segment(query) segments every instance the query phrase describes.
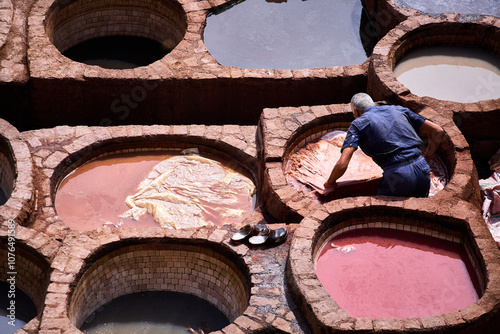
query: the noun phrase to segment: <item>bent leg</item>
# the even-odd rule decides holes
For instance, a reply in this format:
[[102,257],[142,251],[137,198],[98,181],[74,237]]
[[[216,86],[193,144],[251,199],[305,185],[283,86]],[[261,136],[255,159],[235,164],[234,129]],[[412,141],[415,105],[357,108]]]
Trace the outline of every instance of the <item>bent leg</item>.
[[429,192],[430,184],[430,169],[424,158],[420,158],[414,163],[404,166],[394,168],[384,171],[384,174],[379,186],[378,195],[410,197],[427,197]]

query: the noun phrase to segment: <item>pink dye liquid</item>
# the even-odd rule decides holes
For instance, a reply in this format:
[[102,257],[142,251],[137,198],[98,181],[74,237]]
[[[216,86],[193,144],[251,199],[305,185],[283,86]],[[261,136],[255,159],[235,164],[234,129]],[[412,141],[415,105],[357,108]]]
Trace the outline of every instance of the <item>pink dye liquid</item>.
[[81,166],[65,178],[58,189],[55,204],[58,214],[65,224],[73,230],[93,230],[104,225],[120,227],[157,227],[158,225],[150,214],[141,217],[140,221],[118,217],[129,208],[125,203],[126,197],[136,192],[138,184],[142,181],[154,166],[163,160],[172,156],[165,153],[151,153],[142,155],[132,154],[118,154],[95,160]]
[[[58,215],[71,230],[93,230],[104,226],[114,228],[133,228],[156,227],[161,226],[150,213],[145,213],[136,220],[123,214],[130,209],[125,202],[126,197],[138,193],[138,187],[156,165],[165,160],[172,157],[175,153],[166,152],[156,153],[140,153],[116,154],[91,161],[83,165],[67,176],[61,183],[57,192],[55,203]],[[172,193],[180,195],[183,199],[199,202],[203,207],[202,215],[206,221],[215,225],[219,225],[223,223],[241,221],[250,215],[253,210],[254,202],[249,200],[249,196],[244,189],[239,193],[234,194],[236,201],[222,204],[215,202],[210,202],[205,199],[196,197],[194,193],[187,193],[182,189],[172,188]],[[226,217],[221,207],[237,210],[243,210],[242,216],[232,217]],[[209,189],[214,192],[219,192],[221,197],[230,196],[224,193],[228,188],[218,184]],[[192,173],[186,169],[184,173]]]
[[[456,311],[477,301],[479,289],[468,259],[465,251],[460,244],[410,232],[390,229],[358,229],[339,234],[327,242],[316,262],[316,274],[327,291],[345,311],[354,317],[386,318],[426,317]],[[344,246],[353,246],[349,252]],[[332,247],[332,241],[337,248]]]

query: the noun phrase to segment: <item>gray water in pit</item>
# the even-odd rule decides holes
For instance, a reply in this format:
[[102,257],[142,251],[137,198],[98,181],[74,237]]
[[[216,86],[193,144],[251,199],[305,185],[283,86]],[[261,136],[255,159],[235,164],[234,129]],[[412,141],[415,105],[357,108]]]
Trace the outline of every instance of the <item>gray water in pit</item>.
[[396,0],[396,5],[403,8],[408,7],[430,14],[452,13],[467,14],[488,15],[500,17],[500,0],[403,0]]
[[[37,311],[33,302],[24,292],[17,288],[13,291],[11,291],[11,284],[0,280],[0,334],[10,334],[15,332],[37,316]],[[11,315],[11,311],[13,312],[12,316],[15,317],[13,321],[9,316]],[[11,305],[11,301],[15,301],[12,307]],[[14,295],[10,294],[14,292]],[[8,310],[9,307],[12,310]]]
[[184,293],[169,291],[148,291],[134,293],[118,297],[94,311],[80,328],[84,333],[99,334],[157,334],[174,334],[197,333],[201,330],[205,333],[222,329],[229,324],[229,320],[219,309],[209,302],[199,297]]
[[361,64],[368,58],[367,53],[371,53],[372,43],[365,40],[377,38],[373,33],[373,27],[366,17],[360,0],[246,0],[208,17],[203,39],[208,50],[221,65],[245,68],[270,69],[300,69]]

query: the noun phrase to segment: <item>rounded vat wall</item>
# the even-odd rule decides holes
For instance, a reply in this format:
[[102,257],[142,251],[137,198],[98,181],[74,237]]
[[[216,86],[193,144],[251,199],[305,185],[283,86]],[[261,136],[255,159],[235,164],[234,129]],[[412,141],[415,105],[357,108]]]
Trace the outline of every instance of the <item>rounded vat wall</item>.
[[[433,220],[416,211],[398,212],[383,207],[361,208],[353,207],[330,216],[321,222],[308,219],[307,224],[301,223],[296,232],[296,237],[291,247],[288,260],[287,279],[294,299],[314,333],[341,332],[347,329],[354,333],[372,331],[411,332],[470,333],[483,332],[493,333],[498,323],[494,315],[498,309],[498,301],[488,302],[497,287],[488,280],[499,269],[485,262],[485,254],[480,251],[483,246],[478,245],[472,236],[465,221],[442,216]],[[438,246],[445,242],[464,249],[464,257],[470,265],[468,271],[478,296],[471,303],[457,310],[421,317],[415,316],[406,318],[390,317],[385,318],[364,316],[360,317],[353,316],[340,306],[327,290],[316,274],[316,261],[321,250],[331,238],[343,232],[376,230],[381,231],[391,231],[407,233],[416,233],[423,238],[433,238]],[[337,250],[340,256],[349,256],[361,250],[342,247]],[[440,291],[443,300],[447,299],[445,292],[453,294],[453,290],[447,290],[454,285],[445,280],[443,285],[447,288]],[[436,310],[435,304],[423,305],[426,312]],[[470,312],[480,308],[481,312],[470,318]],[[489,247],[494,251],[494,242]],[[371,258],[372,262],[379,259]]]
[[[39,254],[34,250],[18,238],[13,244],[8,237],[0,237],[0,282],[6,282],[10,287],[9,293],[13,291],[14,295],[4,296],[1,298],[9,298],[9,301],[14,302],[17,309],[16,313],[23,315],[28,305],[20,305],[20,300],[16,304],[16,299],[21,297],[18,290],[20,290],[30,298],[36,308],[36,312],[35,316],[41,314],[43,308],[49,280],[50,267],[48,262]],[[32,319],[22,319],[22,321],[28,322]]]
[[245,264],[234,254],[216,244],[177,241],[175,242],[158,244],[148,243],[130,245],[117,248],[101,256],[87,268],[76,284],[69,305],[69,318],[76,327],[80,327],[90,314],[104,304],[120,296],[136,292],[149,291],[172,291],[195,295],[211,303],[226,315],[231,323],[244,312],[249,304],[249,297],[250,293],[248,271]]
[[478,21],[461,22],[459,17],[449,16],[445,19],[431,19],[421,20],[421,16],[416,16],[408,19],[397,26],[377,44],[372,55],[368,75],[368,93],[378,100],[391,99],[396,100],[400,103],[408,103],[414,106],[434,106],[438,107],[444,102],[447,111],[474,110],[493,111],[499,108],[500,99],[492,93],[490,85],[480,84],[470,94],[474,95],[476,102],[457,102],[439,99],[427,96],[418,96],[414,94],[395,77],[394,70],[399,61],[414,51],[419,51],[436,47],[450,47],[455,48],[474,49],[496,57],[500,56],[500,48],[497,41],[500,37],[500,27],[491,23],[491,17],[482,17]]
[[[108,0],[96,2],[79,0],[73,1],[55,1],[47,12],[45,23],[46,34],[55,47],[62,53],[82,43],[93,39],[117,36],[129,36],[151,40],[159,43],[166,53],[175,48],[183,38],[187,27],[186,15],[181,5],[175,0],[148,1],[142,0],[127,1],[123,0],[117,1]],[[106,42],[101,47],[106,48]]]
[[4,221],[11,220],[15,220],[22,224],[28,216],[30,212],[34,197],[33,182],[33,167],[30,153],[27,145],[21,138],[20,134],[14,127],[0,118],[0,216],[2,216]]

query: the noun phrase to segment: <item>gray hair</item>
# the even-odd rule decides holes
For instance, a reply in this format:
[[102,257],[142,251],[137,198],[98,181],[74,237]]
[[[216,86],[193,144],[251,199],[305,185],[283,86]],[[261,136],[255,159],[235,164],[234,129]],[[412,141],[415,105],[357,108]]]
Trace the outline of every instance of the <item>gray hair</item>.
[[357,93],[352,97],[351,102],[353,107],[359,111],[364,112],[365,109],[369,107],[374,105],[374,101],[373,100],[368,94],[364,93]]

